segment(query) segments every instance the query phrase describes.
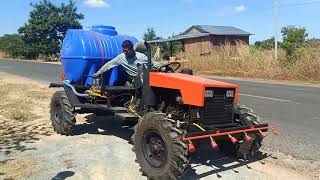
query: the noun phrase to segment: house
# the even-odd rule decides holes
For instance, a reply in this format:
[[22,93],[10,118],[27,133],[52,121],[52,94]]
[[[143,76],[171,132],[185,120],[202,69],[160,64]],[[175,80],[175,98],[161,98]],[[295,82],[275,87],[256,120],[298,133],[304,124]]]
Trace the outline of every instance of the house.
[[228,44],[234,47],[237,43],[235,42],[241,42],[245,44],[249,44],[249,36],[253,34],[231,26],[221,26],[199,25],[193,25],[181,34],[172,38],[149,41],[152,45],[154,42],[155,44],[167,42],[180,41],[184,48],[184,52],[189,55],[203,55],[210,54],[215,51],[219,50],[221,46]]

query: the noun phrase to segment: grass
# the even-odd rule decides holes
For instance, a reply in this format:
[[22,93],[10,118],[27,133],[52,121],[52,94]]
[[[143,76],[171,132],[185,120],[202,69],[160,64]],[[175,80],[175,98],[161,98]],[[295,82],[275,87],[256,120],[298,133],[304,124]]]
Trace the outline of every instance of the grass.
[[0,115],[6,118],[21,121],[28,121],[36,119],[42,117],[42,113],[48,113],[46,112],[42,112],[44,106],[48,106],[47,103],[50,98],[51,94],[43,89],[37,87],[36,89],[34,85],[7,83],[0,80],[0,94],[2,94],[1,98],[0,107]]
[[0,51],[0,58],[11,58],[11,56],[5,53]]
[[31,143],[37,141],[40,137],[52,135],[52,129],[50,125],[49,114],[49,103],[52,92],[44,86],[20,77],[9,75],[4,73],[0,73],[0,92],[1,96],[0,107],[0,152],[6,155],[15,152],[21,152],[29,149],[21,142],[26,142]]
[[309,47],[301,49],[294,55],[294,59],[288,60],[285,55],[285,53],[281,48],[279,54],[279,63],[274,62],[274,52],[271,50],[265,50],[257,49],[243,44],[239,44],[235,47],[227,45],[218,52],[207,56],[188,56],[181,53],[180,58],[188,60],[183,66],[193,69],[198,74],[207,74],[224,76],[228,76],[250,78],[256,78],[280,80],[294,80],[320,83],[320,47]]

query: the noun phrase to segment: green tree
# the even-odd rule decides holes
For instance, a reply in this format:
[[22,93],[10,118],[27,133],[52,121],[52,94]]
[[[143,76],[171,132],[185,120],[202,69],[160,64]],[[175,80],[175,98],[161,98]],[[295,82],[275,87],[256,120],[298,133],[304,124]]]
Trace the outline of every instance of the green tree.
[[[181,52],[183,48],[182,43],[177,41],[173,41],[172,44],[169,42],[164,42],[160,44],[161,54],[162,52],[163,56],[170,56],[171,52],[171,50],[170,46],[172,45],[172,53],[176,53]],[[157,35],[154,29],[155,28],[149,27],[145,33],[144,32],[143,38],[145,41],[149,41],[163,39],[162,37]],[[151,52],[152,50],[152,55],[154,55],[156,50],[156,47],[152,47]],[[171,34],[173,35],[168,37],[169,38],[173,38],[177,36],[175,34]]]
[[68,4],[62,3],[58,5],[53,4],[50,0],[43,0],[39,2],[31,5],[34,9],[30,12],[30,16],[28,22],[22,27],[17,30],[22,36],[23,34],[23,39],[26,45],[28,45],[31,54],[36,57],[40,54],[47,56],[55,54],[60,51],[61,44],[67,30],[71,28],[74,29],[81,29],[82,27],[79,21],[80,20],[84,19],[84,15],[77,12],[77,9],[75,1],[69,0]]
[[151,27],[148,27],[147,30],[143,35],[143,39],[146,41],[156,40],[160,39],[160,37],[156,35],[155,29]]
[[[146,32],[143,35],[143,40],[145,41],[149,41],[161,39],[161,37],[157,36],[157,35],[154,28],[150,27],[148,27]],[[157,48],[158,47],[152,46],[151,47],[151,55],[154,56],[156,52]]]
[[[275,40],[274,37],[261,41],[257,41],[255,42],[255,46],[258,48],[265,49],[269,50],[274,49]],[[278,42],[279,45],[281,46],[280,44],[282,43]]]
[[[183,46],[181,42],[182,41],[170,41],[172,42],[168,42],[162,43],[160,47],[161,47],[161,51],[164,55],[165,56],[171,56],[171,53],[174,54],[181,52],[182,52],[183,48]],[[167,38],[171,39],[169,38],[174,38],[180,35],[176,35],[173,33],[172,35]]]
[[283,42],[281,46],[286,52],[286,55],[289,60],[292,60],[294,55],[298,49],[305,47],[306,41],[306,39],[308,35],[305,28],[300,28],[293,26],[286,26],[288,27],[283,27],[281,31],[283,38]]
[[21,56],[25,53],[25,46],[24,42],[19,34],[7,34],[1,37],[0,38],[0,51],[2,51],[10,55],[15,58],[17,58]]
[[[177,53],[182,52],[183,48],[183,46],[181,42],[182,41],[173,41],[172,44],[172,49],[173,53]],[[180,35],[176,35],[173,33],[171,37],[168,38],[174,38]]]

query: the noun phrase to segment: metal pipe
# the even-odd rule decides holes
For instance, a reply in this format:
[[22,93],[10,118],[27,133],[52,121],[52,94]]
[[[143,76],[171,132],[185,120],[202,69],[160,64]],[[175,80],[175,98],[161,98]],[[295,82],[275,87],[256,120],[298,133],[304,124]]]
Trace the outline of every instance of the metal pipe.
[[149,71],[148,72],[152,71],[151,70],[152,65],[151,56],[152,56],[151,52],[151,48],[149,43],[145,41],[145,45],[147,49],[147,56],[148,60],[147,63],[148,61],[147,66]]
[[163,102],[162,100],[160,107],[158,111],[160,112],[164,112],[163,111],[166,105],[164,100]]
[[75,95],[79,96],[80,97],[88,97],[89,95],[88,94],[84,94],[78,93],[74,87],[70,84],[69,80],[64,80],[63,83],[67,86],[71,88]]
[[221,132],[219,132],[211,134],[196,136],[189,137],[185,138],[182,138],[183,141],[199,139],[214,137],[221,136],[229,135],[234,134],[247,132],[263,130],[267,130],[272,128],[272,126],[270,126],[266,127],[254,128],[239,130],[237,130],[226,132],[219,133]]

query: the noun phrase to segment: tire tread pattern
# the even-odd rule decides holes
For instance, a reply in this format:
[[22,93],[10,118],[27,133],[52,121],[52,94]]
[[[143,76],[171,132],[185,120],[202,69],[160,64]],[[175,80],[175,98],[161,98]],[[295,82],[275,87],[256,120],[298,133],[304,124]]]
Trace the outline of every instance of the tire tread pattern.
[[[75,128],[75,124],[76,122],[74,110],[65,92],[66,91],[56,91],[51,99],[50,110],[50,118],[55,132],[62,135],[70,135],[74,134]],[[56,103],[60,103],[63,113],[63,117],[60,124],[55,120],[55,107],[54,107]]]
[[[163,179],[179,179],[185,172],[189,164],[189,158],[188,154],[187,145],[181,139],[183,136],[183,132],[177,125],[176,121],[168,118],[164,114],[160,113],[152,113],[152,112],[144,115],[139,121],[134,128],[134,133],[132,137],[132,141],[134,142],[134,147],[131,149],[135,152],[137,161],[140,165],[142,174],[146,176],[150,179],[158,180]],[[142,145],[142,138],[143,132],[151,128],[157,130],[164,139],[168,153],[168,157],[167,161],[164,166],[159,169],[153,168],[145,159],[143,154]]]

